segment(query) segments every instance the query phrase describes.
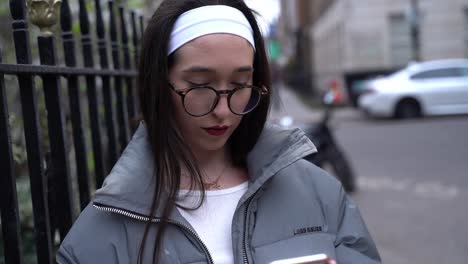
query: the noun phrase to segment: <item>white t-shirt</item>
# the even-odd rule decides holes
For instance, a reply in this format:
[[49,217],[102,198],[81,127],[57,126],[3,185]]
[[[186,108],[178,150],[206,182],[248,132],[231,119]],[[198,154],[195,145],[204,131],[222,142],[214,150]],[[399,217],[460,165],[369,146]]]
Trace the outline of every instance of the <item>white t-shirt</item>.
[[[206,191],[206,197],[201,207],[196,210],[186,210],[178,208],[181,213],[193,227],[203,242],[207,247],[215,263],[226,264],[233,264],[234,260],[232,248],[231,227],[233,216],[239,200],[247,190],[248,186],[248,181],[228,189]],[[189,208],[194,208],[198,203],[201,195],[200,191],[179,190],[179,197],[186,195],[185,200],[179,201],[180,204]]]

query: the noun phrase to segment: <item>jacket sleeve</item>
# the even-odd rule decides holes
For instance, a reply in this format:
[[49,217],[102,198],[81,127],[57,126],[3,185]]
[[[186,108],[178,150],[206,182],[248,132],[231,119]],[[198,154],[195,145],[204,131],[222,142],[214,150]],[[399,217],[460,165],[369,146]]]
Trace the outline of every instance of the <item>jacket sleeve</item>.
[[128,253],[126,232],[120,219],[111,214],[98,211],[90,205],[84,209],[62,242],[56,256],[57,263],[62,264],[80,264],[103,263],[130,263]]
[[381,263],[380,257],[374,242],[362,218],[358,208],[354,202],[346,195],[345,191],[341,188],[339,195],[339,201],[336,238],[335,242],[337,263],[344,264],[374,264]]
[[80,245],[86,242],[81,242],[80,244],[76,244],[75,247],[71,247],[71,245],[62,245],[59,249],[56,255],[56,260],[58,264],[83,264],[106,263],[130,263],[128,259],[118,257],[117,249],[113,245],[108,245],[104,242],[102,247],[93,245],[92,246],[96,248],[96,250]]

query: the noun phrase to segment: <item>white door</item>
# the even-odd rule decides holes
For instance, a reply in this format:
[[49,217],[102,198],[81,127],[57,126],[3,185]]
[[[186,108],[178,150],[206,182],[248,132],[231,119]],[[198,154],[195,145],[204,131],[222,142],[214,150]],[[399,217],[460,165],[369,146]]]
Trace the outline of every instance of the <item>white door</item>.
[[464,110],[468,105],[468,74],[463,77],[464,70],[461,68],[454,68],[435,69],[424,71],[411,76],[412,81],[416,87],[415,88],[422,99],[426,113],[431,114],[450,114],[464,112]]

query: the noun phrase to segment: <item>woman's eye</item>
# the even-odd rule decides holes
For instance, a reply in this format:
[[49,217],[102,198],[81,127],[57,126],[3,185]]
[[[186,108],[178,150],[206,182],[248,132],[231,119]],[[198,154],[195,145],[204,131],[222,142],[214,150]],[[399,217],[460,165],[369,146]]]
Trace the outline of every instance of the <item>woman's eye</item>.
[[234,87],[237,87],[235,88],[240,87],[244,87],[249,84],[246,83],[248,82],[234,82],[236,83],[232,83]]
[[188,82],[190,86],[196,86],[194,87],[202,86],[206,86],[210,83],[208,82],[200,82],[186,81]]

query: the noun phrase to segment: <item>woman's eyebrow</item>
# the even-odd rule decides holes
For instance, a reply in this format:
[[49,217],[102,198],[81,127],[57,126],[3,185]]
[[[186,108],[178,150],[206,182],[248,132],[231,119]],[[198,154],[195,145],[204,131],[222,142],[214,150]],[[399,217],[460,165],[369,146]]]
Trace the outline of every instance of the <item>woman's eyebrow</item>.
[[198,73],[211,72],[215,72],[215,70],[214,69],[200,66],[193,66],[183,70],[183,72],[189,72]]
[[254,70],[252,66],[243,66],[245,67],[240,67],[236,70],[234,71],[239,72],[253,72],[253,70]]
[[[216,72],[216,70],[215,69],[201,66],[193,66],[183,70],[183,72],[194,73],[209,73]],[[234,70],[233,72],[253,72],[253,67],[251,66],[243,66]]]

